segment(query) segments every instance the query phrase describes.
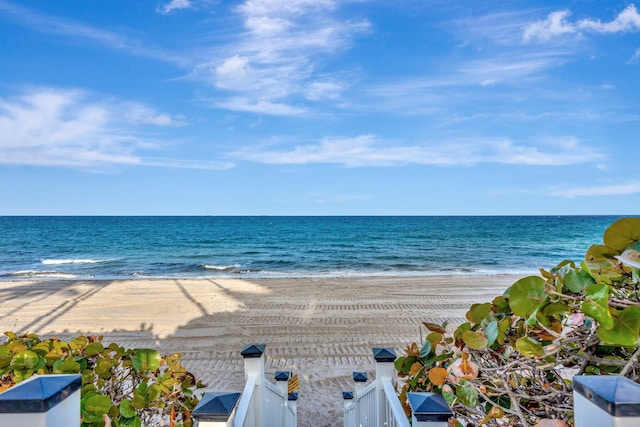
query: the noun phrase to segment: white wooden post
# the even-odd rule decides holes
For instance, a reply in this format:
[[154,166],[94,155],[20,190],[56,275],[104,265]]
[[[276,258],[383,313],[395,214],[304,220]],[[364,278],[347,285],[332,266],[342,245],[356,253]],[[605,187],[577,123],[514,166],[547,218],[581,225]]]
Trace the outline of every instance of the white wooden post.
[[76,374],[70,375],[61,375],[50,375],[34,376],[16,385],[0,394],[0,427],[80,427],[80,399],[81,375]]
[[276,385],[281,392],[284,397],[284,402],[282,408],[282,419],[285,426],[287,421],[288,401],[288,382],[292,375],[292,371],[276,371],[275,375]]
[[[292,393],[288,393],[288,404],[291,408],[294,415],[294,418],[293,427],[297,426],[297,404],[298,396],[299,396],[298,392],[294,392]],[[286,423],[286,419],[285,417],[285,421]]]
[[366,382],[368,378],[366,372],[353,372],[354,389],[355,403],[355,425],[360,427],[362,419],[360,400],[359,397],[363,390],[366,386]]
[[231,427],[233,424],[233,420],[239,399],[240,399],[240,393],[229,393],[207,392],[193,411],[192,415],[198,422],[198,427]]
[[407,394],[412,411],[412,427],[448,427],[448,420],[454,415],[448,404],[442,395],[438,393],[425,392],[417,393],[412,392]]
[[356,372],[354,371],[352,375],[354,383],[354,394],[357,398],[358,393],[359,393],[366,387],[366,383],[368,379],[367,373],[365,372]]
[[265,373],[264,351],[267,346],[264,344],[247,345],[241,352],[244,359],[245,381],[251,375],[256,375],[256,383],[254,391],[254,418],[256,426],[261,426],[266,425],[264,414],[266,406]]
[[355,411],[347,412],[347,410],[353,403],[354,392],[349,391],[344,391],[342,392],[344,403],[344,422],[343,420],[344,427],[355,427],[355,418],[350,415],[355,413]]
[[591,376],[573,376],[574,411],[575,417],[575,427],[635,427],[640,426],[640,384],[633,382],[627,378],[613,375],[595,375]]
[[383,381],[390,381],[393,383],[395,379],[395,371],[394,362],[397,357],[393,348],[373,348],[373,355],[376,362],[376,396],[377,418],[377,424],[379,427],[383,427],[387,425],[388,420],[386,420],[386,397],[383,385]]

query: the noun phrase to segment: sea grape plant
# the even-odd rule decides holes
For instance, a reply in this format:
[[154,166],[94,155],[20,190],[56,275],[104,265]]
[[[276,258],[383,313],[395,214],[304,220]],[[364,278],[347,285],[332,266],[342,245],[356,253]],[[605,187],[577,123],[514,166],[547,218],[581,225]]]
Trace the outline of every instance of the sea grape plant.
[[422,344],[412,343],[395,362],[401,384],[399,394],[407,412],[406,396],[409,391],[439,391],[451,405],[456,417],[455,425],[462,426],[464,421],[473,425],[534,425],[542,420],[557,419],[573,425],[573,408],[571,378],[575,375],[621,375],[640,382],[640,348],[638,344],[640,333],[640,301],[639,294],[640,264],[640,218],[623,218],[613,223],[604,233],[603,244],[591,246],[580,264],[567,260],[548,270],[540,269],[540,276],[523,277],[490,302],[473,304],[466,314],[466,321],[449,334],[445,325],[423,323],[429,332]]
[[199,401],[196,390],[205,386],[180,364],[181,354],[162,355],[154,349],[127,349],[114,343],[105,346],[100,336],[79,336],[69,341],[65,341],[55,338],[42,339],[35,334],[18,335],[12,332],[5,332],[6,342],[0,346],[0,392],[36,374],[69,374],[76,373],[82,375],[81,401],[81,427],[104,427],[106,422],[115,427],[165,426],[170,427],[190,427],[195,425],[190,413]]

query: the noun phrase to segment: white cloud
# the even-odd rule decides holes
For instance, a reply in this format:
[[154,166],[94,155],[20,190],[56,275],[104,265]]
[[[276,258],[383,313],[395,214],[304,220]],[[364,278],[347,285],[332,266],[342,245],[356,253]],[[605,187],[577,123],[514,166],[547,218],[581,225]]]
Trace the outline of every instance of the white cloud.
[[640,31],[640,15],[634,5],[629,5],[610,22],[603,22],[597,19],[588,18],[573,22],[566,20],[570,15],[570,11],[566,10],[555,11],[550,13],[545,20],[533,23],[526,26],[523,33],[523,41],[528,42],[535,40],[547,41],[555,37],[567,34],[579,34],[583,31],[587,31],[599,33],[611,33]]
[[138,142],[132,135],[108,129],[115,112],[102,105],[82,102],[84,95],[81,91],[71,90],[36,89],[25,94],[17,99],[0,101],[0,162],[7,164],[88,166],[99,164],[137,164],[141,161],[133,152]]
[[172,0],[166,4],[161,7],[158,7],[157,12],[164,14],[168,14],[175,10],[190,8],[192,5],[190,0]]
[[[202,167],[207,163],[176,159],[148,159],[141,154],[158,148],[159,143],[141,137],[138,128],[145,125],[164,126],[179,126],[185,123],[183,117],[175,117],[162,113],[158,113],[151,108],[137,103],[94,99],[89,93],[79,90],[44,88],[32,88],[13,98],[0,98],[0,164],[47,166],[67,166],[85,168],[103,167],[110,165],[138,165],[182,167]],[[229,165],[209,163],[209,168],[223,168]]]
[[240,90],[248,85],[252,84],[253,73],[249,65],[249,58],[235,55],[229,58],[228,58],[215,68],[215,82],[216,86],[223,89]]
[[142,122],[145,123],[160,126],[181,127],[187,124],[182,115],[173,117],[167,114],[150,114],[142,119]]
[[589,30],[601,33],[610,33],[625,32],[640,31],[640,15],[634,5],[630,5],[617,15],[617,16],[613,21],[604,23],[599,20],[591,19],[585,19],[578,22],[577,27],[580,29]]
[[310,100],[335,99],[339,99],[341,92],[345,89],[343,84],[333,81],[317,81],[309,84],[307,88],[306,98]]
[[231,158],[269,164],[299,164],[322,163],[337,164],[349,167],[376,166],[394,166],[410,164],[449,166],[468,166],[483,163],[495,163],[499,164],[559,166],[593,162],[604,159],[604,155],[581,145],[575,138],[557,138],[551,143],[540,143],[536,145],[517,144],[507,138],[499,139],[486,139],[464,140],[435,144],[411,145],[399,145],[393,141],[386,141],[371,135],[361,135],[350,138],[326,138],[315,144],[299,145],[289,149],[277,150],[270,149],[266,150],[259,147],[248,147],[230,154]]
[[574,33],[576,29],[574,25],[566,21],[566,19],[571,13],[567,10],[553,12],[548,15],[546,20],[537,22],[529,25],[525,28],[523,35],[524,42],[528,42],[535,39],[542,41],[546,41],[558,35]]
[[214,104],[221,107],[241,111],[257,110],[265,114],[297,114],[309,108],[295,105],[307,100],[316,102],[329,99],[336,99],[347,84],[334,75],[319,75],[321,59],[348,48],[355,33],[366,31],[370,25],[365,21],[353,22],[337,17],[335,11],[338,5],[333,0],[293,0],[285,2],[277,0],[247,0],[234,10],[242,19],[244,31],[239,32],[236,41],[221,48],[212,60],[204,62],[195,68],[192,75],[209,82],[219,89],[233,93],[228,99],[220,100]]
[[267,100],[242,97],[235,97],[213,102],[216,107],[236,111],[256,113],[279,116],[301,116],[307,114],[308,110],[303,107],[298,107],[284,103]]
[[621,184],[616,184],[603,186],[583,187],[560,189],[554,189],[550,192],[553,196],[557,196],[570,198],[581,197],[609,196],[622,195],[631,195],[640,193],[640,182],[631,182],[633,183]]
[[34,12],[26,8],[20,7],[5,1],[0,0],[0,10],[12,14],[18,19],[15,21],[36,31],[46,34],[71,37],[91,42],[95,42],[113,49],[122,50],[134,55],[142,56],[183,65],[188,61],[182,56],[167,52],[123,34],[105,30],[64,18]]

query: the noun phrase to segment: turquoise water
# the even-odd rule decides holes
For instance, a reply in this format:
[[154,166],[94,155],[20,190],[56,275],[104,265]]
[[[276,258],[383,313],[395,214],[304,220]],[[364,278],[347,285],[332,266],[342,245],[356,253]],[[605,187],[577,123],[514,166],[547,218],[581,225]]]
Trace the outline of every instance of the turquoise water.
[[190,277],[287,277],[401,275],[536,273],[540,267],[550,268],[565,259],[581,260],[590,244],[601,243],[603,232],[618,216],[377,217],[0,217],[0,280],[66,278],[98,279]]

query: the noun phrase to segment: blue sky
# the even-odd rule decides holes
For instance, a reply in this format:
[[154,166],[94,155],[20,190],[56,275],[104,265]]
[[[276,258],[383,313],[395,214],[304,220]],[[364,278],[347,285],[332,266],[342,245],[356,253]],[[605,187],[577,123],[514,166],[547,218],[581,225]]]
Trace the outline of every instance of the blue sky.
[[372,215],[640,214],[640,11],[633,3],[622,1],[502,1],[254,0],[236,1],[192,0],[137,1],[131,0],[0,0],[0,215]]

